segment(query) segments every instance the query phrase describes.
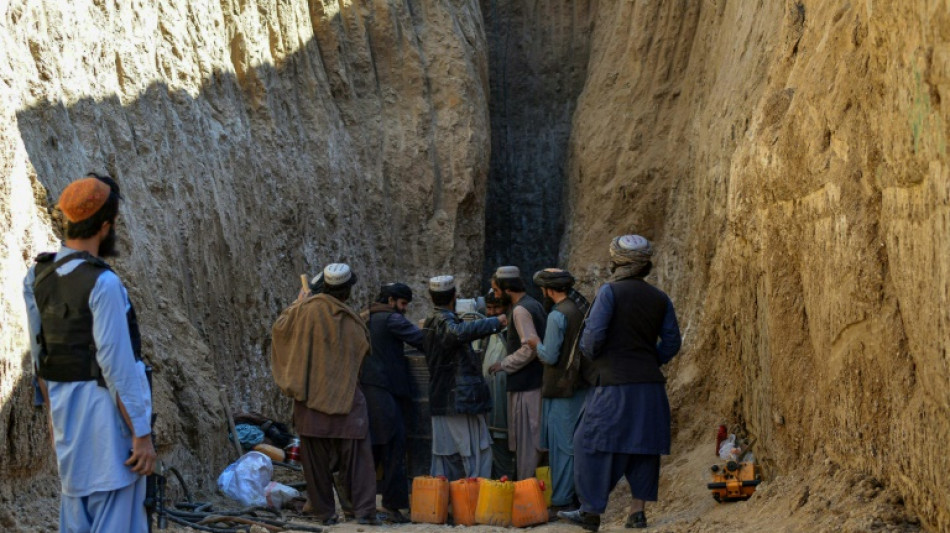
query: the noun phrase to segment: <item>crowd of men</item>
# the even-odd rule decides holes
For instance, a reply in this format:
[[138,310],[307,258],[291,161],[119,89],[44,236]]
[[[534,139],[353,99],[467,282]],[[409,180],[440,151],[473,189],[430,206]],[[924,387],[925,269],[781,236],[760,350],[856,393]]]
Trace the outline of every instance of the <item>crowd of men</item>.
[[[626,527],[646,527],[644,502],[657,500],[660,458],[670,450],[670,412],[661,367],[679,351],[680,335],[673,306],[667,295],[644,280],[652,268],[653,245],[640,235],[623,235],[609,243],[611,280],[600,287],[592,304],[574,289],[575,278],[566,270],[551,268],[533,274],[542,302],[529,295],[522,273],[516,266],[501,266],[493,274],[484,318],[464,319],[456,312],[457,288],[453,275],[434,276],[427,284],[432,311],[419,328],[404,316],[414,294],[405,283],[383,284],[374,302],[360,314],[350,297],[358,276],[346,263],[329,264],[278,318],[272,329],[271,371],[280,390],[293,399],[293,417],[312,515],[328,526],[337,522],[335,492],[345,513],[365,525],[381,524],[375,494],[381,494],[386,520],[406,523],[410,484],[407,472],[407,425],[413,416],[411,380],[405,348],[407,344],[423,352],[429,373],[428,394],[432,429],[431,474],[454,480],[467,477],[528,479],[545,460],[552,476],[552,514],[596,532],[610,493],[622,476],[629,482],[633,499]],[[41,255],[24,282],[34,362],[46,405],[62,483],[60,531],[146,531],[143,475],[151,474],[156,456],[150,437],[151,399],[140,354],[137,321],[125,288],[103,258],[113,255],[120,188],[110,177],[90,175],[67,186],[58,202],[66,220],[65,241],[59,252]]]
[[[374,303],[360,316],[346,304],[357,276],[347,264],[330,264],[278,319],[273,330],[273,369],[279,387],[295,399],[294,422],[304,444],[302,458],[314,515],[328,525],[336,522],[332,472],[344,472],[341,493],[345,511],[364,525],[380,522],[370,494],[381,493],[386,519],[395,523],[408,521],[402,511],[409,506],[409,482],[406,465],[406,426],[412,415],[411,375],[403,346],[409,344],[423,353],[430,376],[427,389],[432,431],[430,474],[453,480],[470,477],[531,479],[546,457],[552,476],[552,514],[596,531],[610,492],[621,477],[626,477],[634,493],[628,527],[645,527],[644,502],[657,499],[660,455],[670,453],[670,415],[661,368],[678,352],[681,338],[670,298],[643,280],[652,267],[652,245],[640,235],[616,237],[610,245],[613,280],[601,287],[592,305],[574,288],[575,278],[566,270],[548,267],[531,278],[543,297],[541,302],[529,295],[519,268],[500,266],[491,278],[492,289],[485,297],[487,318],[461,317],[456,311],[457,289],[453,275],[435,276],[427,283],[432,310],[419,329],[403,316],[414,294],[403,282],[383,285]],[[347,380],[333,369],[342,352],[349,362]],[[331,410],[340,398],[353,398],[349,410],[338,412]],[[334,389],[323,404],[317,400],[323,387]],[[350,452],[314,453],[339,445]],[[330,432],[326,428],[358,428],[363,431]],[[324,430],[306,421],[320,419]]]

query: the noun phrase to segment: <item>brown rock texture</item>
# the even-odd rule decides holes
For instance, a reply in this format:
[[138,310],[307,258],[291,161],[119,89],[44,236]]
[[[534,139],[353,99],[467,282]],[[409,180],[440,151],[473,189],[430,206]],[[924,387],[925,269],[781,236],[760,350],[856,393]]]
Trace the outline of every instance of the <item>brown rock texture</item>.
[[[926,529],[950,531],[949,455],[944,450],[950,438],[950,310],[950,162],[947,155],[948,111],[941,106],[950,84],[950,15],[945,5],[920,2],[634,2],[599,2],[594,25],[587,82],[577,106],[570,146],[568,231],[562,248],[589,291],[606,278],[607,243],[614,234],[637,231],[655,240],[659,251],[652,280],[670,293],[678,311],[686,349],[670,370],[670,388],[677,420],[679,449],[711,442],[718,422],[745,429],[770,474],[807,473],[795,490],[787,480],[764,494],[782,493],[799,503],[774,513],[783,516],[801,507],[818,508],[816,492],[829,483],[870,487],[865,503],[884,486],[898,494],[888,501],[906,505]],[[889,523],[851,522],[834,501],[824,500],[822,520],[810,524],[820,529],[869,530]],[[796,527],[772,522],[777,531]]]
[[[193,490],[208,489],[229,458],[217,386],[224,385],[233,410],[259,409],[288,419],[290,406],[270,382],[269,329],[278,312],[296,296],[300,274],[340,260],[351,263],[360,279],[354,303],[366,306],[381,281],[404,280],[420,291],[427,276],[454,272],[464,292],[474,290],[483,249],[484,205],[489,150],[487,54],[479,3],[474,0],[378,2],[244,0],[123,2],[13,1],[0,7],[0,162],[4,173],[0,191],[2,229],[0,372],[0,526],[35,531],[50,518],[33,516],[14,505],[58,494],[43,413],[32,409],[21,281],[34,255],[57,246],[51,208],[66,183],[90,170],[115,175],[126,199],[120,214],[121,256],[115,264],[139,310],[147,354],[155,368],[158,448],[164,459],[184,469]],[[427,307],[422,297],[412,312],[419,316]]]

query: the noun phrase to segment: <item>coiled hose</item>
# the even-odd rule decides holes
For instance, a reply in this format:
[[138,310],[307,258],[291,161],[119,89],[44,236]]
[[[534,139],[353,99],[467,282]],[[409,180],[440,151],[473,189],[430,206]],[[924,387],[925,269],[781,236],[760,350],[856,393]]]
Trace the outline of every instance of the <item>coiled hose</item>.
[[[280,512],[265,507],[251,506],[236,510],[213,510],[210,502],[195,502],[179,471],[172,466],[165,469],[175,477],[184,495],[185,500],[174,503],[174,509],[166,508],[167,518],[174,523],[199,530],[214,533],[231,533],[248,532],[252,526],[257,525],[274,532],[289,529],[317,533],[322,533],[323,529],[318,527],[294,524],[279,520],[257,516],[263,513],[280,518]],[[227,524],[221,527],[209,525],[218,523]]]

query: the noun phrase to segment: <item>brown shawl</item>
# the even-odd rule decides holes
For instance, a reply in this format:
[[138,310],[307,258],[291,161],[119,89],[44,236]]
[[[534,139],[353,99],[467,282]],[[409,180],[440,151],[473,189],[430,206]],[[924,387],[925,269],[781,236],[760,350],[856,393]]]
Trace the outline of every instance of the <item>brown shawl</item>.
[[272,346],[271,369],[276,383],[284,394],[305,403],[308,408],[330,415],[350,413],[363,358],[370,352],[369,332],[365,324],[353,310],[335,298],[326,294],[318,294],[295,303],[283,311],[272,328]]

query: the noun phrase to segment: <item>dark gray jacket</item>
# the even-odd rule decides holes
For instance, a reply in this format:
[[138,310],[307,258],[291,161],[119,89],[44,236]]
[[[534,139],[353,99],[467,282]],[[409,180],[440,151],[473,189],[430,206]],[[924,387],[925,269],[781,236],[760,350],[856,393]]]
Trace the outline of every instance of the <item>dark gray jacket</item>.
[[452,311],[437,307],[425,321],[423,348],[430,376],[429,389],[429,406],[433,417],[460,414],[477,414],[489,412],[493,406],[488,385],[481,372],[481,362],[469,343],[473,340],[487,336],[502,330],[498,318],[493,318],[464,322]]

